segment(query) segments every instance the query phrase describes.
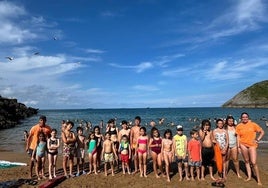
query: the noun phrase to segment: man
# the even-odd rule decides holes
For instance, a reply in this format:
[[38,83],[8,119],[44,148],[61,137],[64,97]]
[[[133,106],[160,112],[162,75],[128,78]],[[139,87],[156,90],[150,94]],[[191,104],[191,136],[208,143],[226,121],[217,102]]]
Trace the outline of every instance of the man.
[[[38,124],[34,125],[30,130],[29,135],[27,141],[26,148],[26,152],[30,155],[28,156],[32,156],[32,153],[36,147],[37,146],[38,138],[39,133],[42,132],[45,134],[47,140],[50,136],[52,128],[48,125],[46,125],[46,116],[41,116],[40,115]],[[30,178],[32,178],[32,172],[34,165],[34,161],[30,160]]]

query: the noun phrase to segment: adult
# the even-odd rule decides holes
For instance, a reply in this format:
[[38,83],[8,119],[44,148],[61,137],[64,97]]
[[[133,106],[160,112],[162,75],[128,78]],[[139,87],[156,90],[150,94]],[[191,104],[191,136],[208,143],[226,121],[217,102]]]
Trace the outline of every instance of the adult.
[[[48,125],[46,125],[46,116],[40,116],[39,118],[39,122],[31,128],[29,134],[26,145],[26,152],[32,157],[33,152],[37,145],[38,140],[38,136],[40,132],[42,132],[46,135],[45,136],[47,140],[50,136],[52,130],[50,126]],[[32,171],[34,166],[34,162],[31,158],[30,161],[30,178],[32,178]]]
[[233,117],[233,116],[228,115],[226,119],[226,123],[225,127],[228,133],[229,139],[229,149],[228,149],[225,163],[226,169],[226,176],[229,168],[229,163],[230,159],[232,159],[238,178],[241,178],[240,173],[239,163],[238,158],[238,147],[237,142],[236,127],[235,120]]
[[[238,145],[241,150],[242,155],[244,160],[247,172],[248,178],[245,180],[247,181],[251,180],[252,175],[251,173],[251,169],[250,165],[252,165],[256,176],[257,178],[258,185],[262,185],[260,178],[260,176],[258,167],[257,162],[257,150],[258,143],[262,138],[264,136],[264,132],[262,128],[257,124],[249,120],[249,116],[248,113],[244,112],[241,115],[241,122],[237,125],[236,130],[236,132],[238,140]],[[258,133],[258,137],[256,139],[256,133]]]

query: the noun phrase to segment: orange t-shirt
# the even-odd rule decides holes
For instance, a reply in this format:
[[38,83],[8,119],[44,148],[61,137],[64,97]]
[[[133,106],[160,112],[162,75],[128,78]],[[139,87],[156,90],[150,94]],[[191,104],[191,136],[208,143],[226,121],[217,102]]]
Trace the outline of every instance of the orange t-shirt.
[[259,125],[253,122],[249,121],[246,123],[239,123],[236,128],[236,133],[240,138],[239,137],[239,142],[248,147],[253,147],[251,146],[257,147],[257,144],[255,140],[256,138],[256,132],[260,132],[262,129]]
[[188,148],[189,154],[191,157],[193,162],[197,162],[200,161],[201,157],[201,144],[198,140],[192,139],[188,142]]
[[29,148],[33,150],[36,148],[38,139],[39,132],[41,132],[41,131],[45,134],[46,138],[51,134],[51,127],[47,125],[46,125],[43,127],[42,127],[38,124],[37,124],[31,128],[29,133],[29,137],[31,137],[31,139],[30,143]]

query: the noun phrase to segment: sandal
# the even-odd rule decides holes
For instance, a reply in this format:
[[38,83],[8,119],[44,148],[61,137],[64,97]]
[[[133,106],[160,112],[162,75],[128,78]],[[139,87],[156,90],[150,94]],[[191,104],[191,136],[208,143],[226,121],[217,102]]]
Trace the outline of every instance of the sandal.
[[217,187],[225,187],[225,185],[223,183],[219,182],[212,182],[211,185]]

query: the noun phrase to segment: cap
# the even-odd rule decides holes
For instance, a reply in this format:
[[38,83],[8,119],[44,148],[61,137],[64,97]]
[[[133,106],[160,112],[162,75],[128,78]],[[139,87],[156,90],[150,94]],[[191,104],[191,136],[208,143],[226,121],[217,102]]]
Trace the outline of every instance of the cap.
[[177,125],[176,129],[177,127],[177,131],[183,131],[183,126],[181,125]]

